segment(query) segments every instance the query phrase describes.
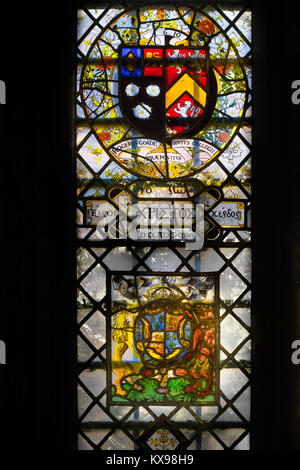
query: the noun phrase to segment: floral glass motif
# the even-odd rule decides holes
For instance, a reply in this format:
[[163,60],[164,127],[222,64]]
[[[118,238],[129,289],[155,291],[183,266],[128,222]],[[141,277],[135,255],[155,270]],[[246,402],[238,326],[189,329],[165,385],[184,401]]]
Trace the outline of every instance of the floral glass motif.
[[178,444],[178,442],[176,439],[168,429],[162,428],[164,429],[158,429],[148,441],[149,446],[154,450],[172,450],[176,448]]
[[[242,5],[198,3],[164,3],[110,4],[99,1],[98,9],[78,9],[78,22],[76,107],[77,191],[78,383],[79,448],[102,450],[201,450],[250,449],[251,322],[251,76],[251,11]],[[195,226],[195,206],[200,203],[204,206],[204,246],[200,251],[187,247],[185,238],[178,237],[176,221],[183,214],[192,214],[183,237],[189,237]],[[136,210],[137,204],[140,212],[150,213],[151,231],[142,227],[138,235],[124,231],[124,219],[129,223],[137,220]]]

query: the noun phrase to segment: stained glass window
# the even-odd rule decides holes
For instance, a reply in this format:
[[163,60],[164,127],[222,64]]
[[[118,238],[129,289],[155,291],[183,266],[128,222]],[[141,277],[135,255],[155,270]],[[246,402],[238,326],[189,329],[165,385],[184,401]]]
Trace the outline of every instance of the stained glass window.
[[[251,289],[251,11],[242,5],[194,3],[154,3],[150,6],[137,1],[135,6],[123,4],[100,4],[98,9],[79,9],[78,15],[77,81],[76,96],[76,134],[78,194],[77,212],[78,324],[78,398],[79,448],[103,450],[197,450],[250,449]],[[199,219],[203,237],[199,240]]]

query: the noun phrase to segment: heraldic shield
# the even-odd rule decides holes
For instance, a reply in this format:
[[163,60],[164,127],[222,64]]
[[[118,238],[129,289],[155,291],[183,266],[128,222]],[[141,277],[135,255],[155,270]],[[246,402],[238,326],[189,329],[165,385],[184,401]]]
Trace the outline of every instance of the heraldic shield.
[[203,46],[197,48],[187,47],[173,48],[169,46],[160,47],[136,46],[122,46],[119,52],[119,67],[120,87],[119,91],[120,105],[123,114],[135,129],[143,133],[147,130],[147,137],[163,140],[183,136],[191,136],[200,130],[209,122],[216,103],[217,87],[215,75],[210,65],[208,48]]

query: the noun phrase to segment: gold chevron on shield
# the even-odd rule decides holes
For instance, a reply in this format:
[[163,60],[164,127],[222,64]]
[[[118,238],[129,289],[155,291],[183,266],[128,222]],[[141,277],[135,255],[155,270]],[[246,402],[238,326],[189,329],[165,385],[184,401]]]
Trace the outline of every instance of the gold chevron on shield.
[[188,92],[203,108],[205,108],[206,102],[206,93],[200,85],[189,75],[186,72],[182,77],[177,80],[169,89],[166,93],[166,98],[165,96],[166,104],[166,109],[168,109],[184,92]]

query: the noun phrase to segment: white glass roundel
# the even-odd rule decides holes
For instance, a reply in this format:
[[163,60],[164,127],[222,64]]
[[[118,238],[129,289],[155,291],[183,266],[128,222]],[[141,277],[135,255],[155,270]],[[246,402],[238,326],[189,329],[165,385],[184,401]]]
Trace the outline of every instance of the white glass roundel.
[[135,85],[137,84],[130,83],[130,84],[126,86],[125,91],[125,92],[127,95],[128,96],[136,96],[139,92],[139,86]]
[[151,108],[149,105],[142,103],[141,105],[137,105],[133,110],[134,116],[140,119],[148,119],[151,114]]
[[154,84],[152,86],[152,84],[148,86],[147,85],[146,92],[149,96],[155,97],[159,95],[160,93],[160,87],[158,85]]

